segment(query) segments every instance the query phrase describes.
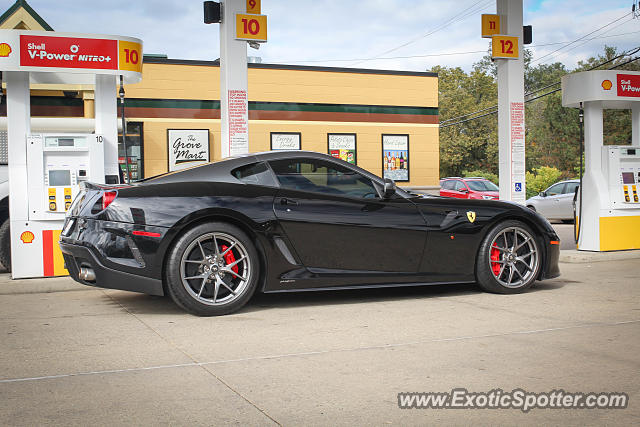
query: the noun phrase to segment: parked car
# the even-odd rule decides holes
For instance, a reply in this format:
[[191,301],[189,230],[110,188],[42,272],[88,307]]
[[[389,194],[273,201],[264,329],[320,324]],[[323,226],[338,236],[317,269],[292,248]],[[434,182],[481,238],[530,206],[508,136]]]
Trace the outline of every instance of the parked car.
[[573,200],[576,189],[579,188],[580,180],[575,179],[558,182],[552,185],[537,195],[526,200],[526,206],[542,215],[549,220],[561,220],[568,223],[573,222]]
[[481,177],[468,177],[464,178],[458,177],[448,177],[440,180],[440,196],[468,199],[474,199],[495,200],[499,199],[499,188],[493,182]]
[[278,151],[241,156],[124,185],[105,185],[86,183],[67,214],[59,243],[71,277],[82,284],[161,295],[169,294],[180,308],[199,315],[222,315],[241,309],[255,291],[274,293],[307,290],[365,288],[422,284],[478,283],[485,291],[514,294],[528,288],[536,281],[558,276],[559,238],[547,220],[521,205],[489,200],[464,200],[429,196],[417,197],[397,188],[393,180],[381,178],[345,161],[324,154],[300,151]]

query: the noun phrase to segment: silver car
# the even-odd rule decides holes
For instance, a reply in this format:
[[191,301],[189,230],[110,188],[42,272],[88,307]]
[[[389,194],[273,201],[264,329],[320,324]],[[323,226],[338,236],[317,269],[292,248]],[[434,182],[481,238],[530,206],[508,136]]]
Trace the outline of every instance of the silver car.
[[553,220],[561,220],[564,222],[573,222],[573,200],[575,191],[579,186],[579,180],[568,180],[556,183],[552,185],[544,191],[526,201],[526,206],[536,211],[548,219]]

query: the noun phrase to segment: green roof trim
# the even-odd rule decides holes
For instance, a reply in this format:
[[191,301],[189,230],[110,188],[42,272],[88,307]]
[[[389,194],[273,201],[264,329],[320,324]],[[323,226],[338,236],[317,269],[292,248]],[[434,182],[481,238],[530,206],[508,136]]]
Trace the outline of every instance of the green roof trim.
[[51,96],[31,96],[31,106],[46,106],[51,107],[68,106],[83,107],[84,103],[83,99],[79,98],[74,98]]
[[[307,103],[279,102],[269,102],[249,101],[249,111],[293,111],[316,112],[348,113],[381,114],[424,115],[439,115],[438,107],[385,106],[377,105],[333,104]],[[164,108],[187,109],[220,109],[220,101],[214,100],[159,99],[125,98],[125,107],[136,108]]]
[[151,99],[129,98],[125,98],[125,107],[138,108],[162,108],[185,109],[220,109],[220,100],[199,100],[177,99]]
[[28,4],[26,0],[17,0],[9,9],[0,16],[0,24],[4,23],[5,21],[21,7],[30,15],[47,31],[53,31],[53,29],[33,8]]

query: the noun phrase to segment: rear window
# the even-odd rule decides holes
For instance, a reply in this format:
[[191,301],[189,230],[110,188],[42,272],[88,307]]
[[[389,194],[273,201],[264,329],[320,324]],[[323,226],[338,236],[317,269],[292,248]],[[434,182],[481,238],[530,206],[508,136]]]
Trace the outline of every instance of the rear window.
[[276,187],[277,185],[271,171],[265,163],[260,162],[234,169],[231,173],[233,176],[242,182],[248,184],[269,186]]
[[467,184],[470,189],[474,191],[499,191],[499,188],[494,184],[490,181],[478,180],[474,180],[476,181],[466,181]]
[[452,190],[454,187],[455,181],[449,180],[443,181],[441,188],[447,190]]

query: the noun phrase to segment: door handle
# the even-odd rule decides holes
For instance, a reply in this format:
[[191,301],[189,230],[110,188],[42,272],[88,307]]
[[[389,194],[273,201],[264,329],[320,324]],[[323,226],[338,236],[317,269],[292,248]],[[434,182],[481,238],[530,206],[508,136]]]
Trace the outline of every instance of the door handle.
[[285,205],[296,206],[298,205],[298,202],[294,200],[286,198],[282,198],[280,201],[281,205]]

